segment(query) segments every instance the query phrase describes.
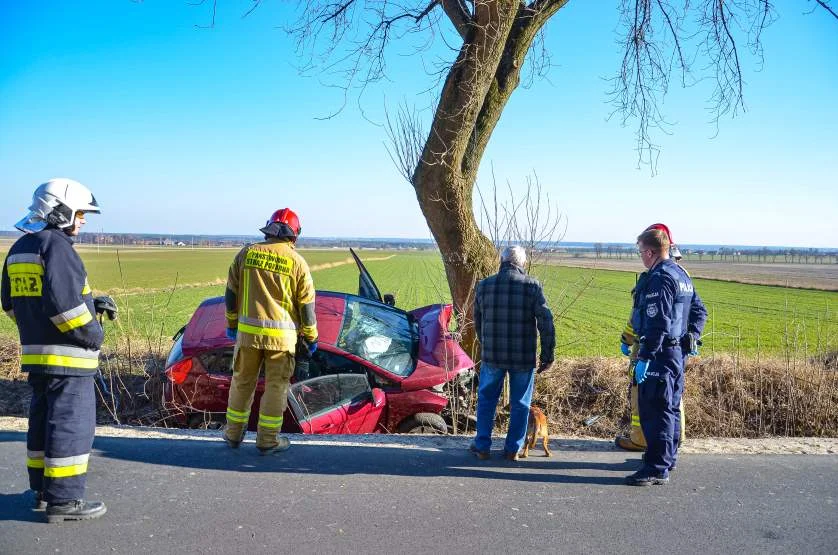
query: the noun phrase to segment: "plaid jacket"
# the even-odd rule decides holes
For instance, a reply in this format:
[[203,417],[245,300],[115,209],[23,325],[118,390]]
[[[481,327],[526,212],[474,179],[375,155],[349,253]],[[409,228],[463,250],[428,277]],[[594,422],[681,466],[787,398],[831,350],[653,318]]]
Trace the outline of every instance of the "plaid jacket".
[[482,361],[496,368],[511,370],[531,370],[536,366],[537,332],[541,339],[541,362],[552,362],[554,358],[555,334],[552,314],[543,293],[542,286],[536,279],[529,276],[521,269],[509,263],[503,263],[498,274],[488,277],[478,283],[474,307],[474,319],[477,336],[481,344],[481,355]]

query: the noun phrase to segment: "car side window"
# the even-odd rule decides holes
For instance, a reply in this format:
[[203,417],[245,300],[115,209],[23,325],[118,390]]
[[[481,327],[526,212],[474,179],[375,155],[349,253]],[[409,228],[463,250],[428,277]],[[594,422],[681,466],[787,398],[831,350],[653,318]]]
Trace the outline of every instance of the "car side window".
[[365,375],[353,374],[337,374],[313,378],[305,381],[293,384],[289,390],[300,411],[302,420],[307,420],[318,415],[369,395],[371,389]]
[[323,350],[317,350],[309,361],[298,360],[295,371],[296,382],[323,376],[339,374],[352,374],[367,375],[367,370],[365,366],[340,355]]

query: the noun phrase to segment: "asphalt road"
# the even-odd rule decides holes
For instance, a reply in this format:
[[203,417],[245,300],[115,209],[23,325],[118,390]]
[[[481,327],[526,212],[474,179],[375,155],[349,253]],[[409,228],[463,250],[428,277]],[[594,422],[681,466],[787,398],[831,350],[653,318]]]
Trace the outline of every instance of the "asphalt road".
[[620,452],[589,452],[557,450],[549,460],[537,451],[530,459],[513,465],[497,458],[480,463],[463,449],[298,444],[282,455],[259,457],[251,442],[234,452],[218,441],[97,437],[88,485],[88,498],[107,502],[109,512],[101,520],[47,525],[28,505],[24,433],[0,431],[0,554],[55,553],[458,553],[542,552],[557,553],[838,553],[838,456],[684,455],[669,485],[640,488],[623,486],[623,479],[637,464],[637,456]]

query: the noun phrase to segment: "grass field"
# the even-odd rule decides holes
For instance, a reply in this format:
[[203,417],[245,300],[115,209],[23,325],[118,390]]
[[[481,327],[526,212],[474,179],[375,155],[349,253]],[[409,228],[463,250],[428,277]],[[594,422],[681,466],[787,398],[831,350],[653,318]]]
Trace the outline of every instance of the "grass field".
[[[82,248],[80,252],[88,270],[91,285],[96,292],[112,294],[121,308],[121,315],[108,337],[124,334],[147,343],[154,351],[167,350],[170,336],[188,320],[198,303],[205,298],[223,294],[227,268],[236,251],[232,249],[108,249]],[[696,278],[695,283],[711,314],[705,331],[703,353],[733,353],[751,357],[765,355],[809,356],[838,349],[838,293],[832,292],[734,283]],[[630,310],[630,292],[635,280],[635,272],[565,267],[549,265],[535,268],[533,272],[543,283],[556,318],[558,330],[557,355],[618,356],[618,338]],[[388,252],[368,250],[360,253],[382,292],[395,293],[398,306],[406,309],[450,300],[442,265],[436,252]],[[302,251],[312,269],[316,287],[323,290],[357,291],[357,272],[346,249]],[[1,319],[0,334],[10,336],[16,334],[11,320]]]

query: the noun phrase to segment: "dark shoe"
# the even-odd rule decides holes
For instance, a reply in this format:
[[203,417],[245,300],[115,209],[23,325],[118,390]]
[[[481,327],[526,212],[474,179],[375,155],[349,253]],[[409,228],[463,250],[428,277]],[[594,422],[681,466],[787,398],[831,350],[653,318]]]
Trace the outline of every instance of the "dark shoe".
[[281,437],[277,437],[277,445],[267,448],[257,447],[261,455],[269,455],[278,453],[286,451],[291,447],[290,442],[287,438]]
[[40,491],[33,491],[33,502],[32,509],[38,511],[44,511],[47,507],[47,503],[45,499],[44,493]]
[[641,469],[626,478],[626,484],[633,486],[641,486],[660,485],[667,484],[669,481],[668,473],[659,473],[651,472],[646,469]]
[[106,505],[102,502],[87,502],[83,500],[77,500],[66,503],[60,504],[51,504],[46,507],[46,516],[49,523],[61,522],[67,520],[89,520],[98,518],[105,514],[106,510]]
[[222,437],[229,447],[233,449],[237,449],[240,445],[244,439],[245,431],[242,432],[238,440],[230,439],[227,434],[227,430],[226,425],[222,431]]
[[477,449],[474,443],[471,443],[469,447],[469,451],[475,455],[479,460],[488,460],[490,457],[490,453],[487,451],[481,451]]
[[517,453],[511,453],[504,451],[503,455],[506,460],[512,462],[518,462],[519,460],[519,454]]

